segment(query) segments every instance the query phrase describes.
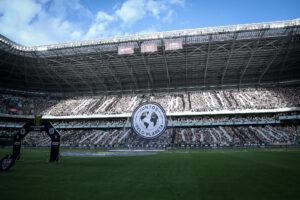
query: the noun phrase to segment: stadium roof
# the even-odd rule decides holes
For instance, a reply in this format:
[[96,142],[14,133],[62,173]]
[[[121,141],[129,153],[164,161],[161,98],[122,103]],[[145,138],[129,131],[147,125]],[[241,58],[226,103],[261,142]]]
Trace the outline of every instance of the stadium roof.
[[[95,94],[97,93],[159,91],[170,91],[184,89],[220,87],[227,87],[260,86],[266,84],[279,84],[300,82],[300,18],[295,20],[250,24],[174,31],[100,39],[31,47],[18,44],[0,35],[0,88],[15,90],[49,93]],[[146,43],[157,44],[157,52],[141,53],[141,45]],[[118,46],[134,45],[134,53],[118,55]],[[165,44],[174,41],[182,41],[182,49],[166,50]]]

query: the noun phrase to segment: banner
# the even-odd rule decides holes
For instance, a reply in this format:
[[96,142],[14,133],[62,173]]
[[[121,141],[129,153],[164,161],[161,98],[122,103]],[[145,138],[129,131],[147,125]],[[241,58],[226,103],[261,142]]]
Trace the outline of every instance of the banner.
[[141,51],[142,53],[153,52],[157,51],[157,44],[155,43],[142,43],[141,46]]
[[175,50],[184,48],[182,46],[182,40],[176,40],[174,41],[169,41],[165,42],[165,50]]
[[118,55],[131,54],[135,53],[134,52],[134,45],[127,45],[125,46],[118,46]]

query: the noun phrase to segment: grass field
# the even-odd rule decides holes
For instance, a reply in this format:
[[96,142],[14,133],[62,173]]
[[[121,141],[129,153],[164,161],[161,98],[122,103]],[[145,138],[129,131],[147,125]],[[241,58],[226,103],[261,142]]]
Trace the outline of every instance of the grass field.
[[[279,199],[300,199],[300,149],[224,150],[176,150],[161,152],[153,155],[130,157],[62,157],[60,163],[47,163],[49,150],[37,150],[23,149],[21,159],[7,172],[0,172],[0,198],[4,200],[11,199],[15,200],[22,199],[39,200],[56,199],[72,200],[79,199],[156,199]],[[11,153],[11,149],[0,149],[0,158],[9,153]]]

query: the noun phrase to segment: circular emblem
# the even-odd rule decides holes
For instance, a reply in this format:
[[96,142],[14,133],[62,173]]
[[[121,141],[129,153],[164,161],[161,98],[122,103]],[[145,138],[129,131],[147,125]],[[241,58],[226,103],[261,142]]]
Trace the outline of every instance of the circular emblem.
[[50,128],[49,131],[50,136],[51,135],[54,134],[55,131],[54,128]]
[[0,171],[7,171],[14,165],[15,161],[14,156],[12,155],[6,155],[0,162]]
[[24,128],[23,127],[20,131],[20,134],[23,135],[26,133],[26,129]]
[[159,136],[164,132],[167,127],[167,120],[165,112],[163,108],[157,103],[144,103],[142,104],[136,108],[132,115],[131,125],[135,133],[146,139],[151,139],[155,138]]

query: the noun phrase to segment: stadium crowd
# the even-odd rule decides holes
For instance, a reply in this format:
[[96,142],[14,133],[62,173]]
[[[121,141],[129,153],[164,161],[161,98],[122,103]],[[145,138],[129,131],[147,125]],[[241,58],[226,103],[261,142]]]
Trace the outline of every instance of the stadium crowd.
[[288,127],[274,126],[268,125],[266,126],[222,126],[206,128],[188,129],[176,129],[176,136],[175,143],[182,144],[193,144],[199,143],[219,145],[240,144],[248,145],[255,144],[264,144],[293,143],[300,136],[298,131],[300,127]]
[[[203,116],[191,117],[192,116],[184,117],[168,117],[168,123],[171,124],[183,124],[204,123],[226,122],[238,122],[269,121],[278,120],[278,114],[250,115],[252,114],[248,115],[226,115],[206,116],[208,115]],[[121,118],[117,120],[104,120],[106,119],[90,120],[57,120],[52,122],[54,126],[77,126],[84,125],[82,126],[97,125],[121,125],[130,124],[130,121],[124,118]],[[1,120],[0,123],[1,125]]]
[[[236,144],[244,146],[248,146],[260,144],[294,144],[300,141],[300,125],[265,125],[263,126],[221,126],[192,128],[168,128],[164,134],[152,140],[147,140],[140,137],[135,134],[129,129],[124,128],[120,129],[63,129],[59,130],[61,137],[61,146],[84,147],[112,147],[128,145],[136,147],[159,146],[166,146],[175,145],[179,146],[184,145],[197,145],[201,146],[205,145],[216,146],[227,146]],[[50,139],[45,132],[30,132],[24,139],[23,143],[26,145],[35,146],[50,146]],[[16,131],[9,133],[2,130],[0,134],[16,134]]]
[[[194,116],[168,117],[168,124],[183,124],[206,123],[229,122],[248,122],[267,121],[271,121],[278,120],[280,115],[300,115],[300,112],[295,112],[293,113],[286,113],[264,114],[244,114],[234,115],[230,114],[226,115],[218,115],[210,116],[212,115]],[[90,126],[107,125],[112,126],[110,125],[115,125],[122,126],[130,124],[130,119],[124,118],[114,118],[110,119],[102,118],[95,119],[80,119],[62,120],[56,119],[58,120],[50,120],[55,127],[66,126]],[[26,119],[16,119],[16,121],[12,118],[5,118],[0,120],[0,125],[11,125],[22,126],[26,121]]]
[[[130,113],[140,104],[144,102],[157,102],[168,112],[227,110],[266,109],[300,106],[300,87],[292,88],[229,89],[209,91],[199,91],[179,93],[168,93],[136,95],[75,97],[70,98],[56,99],[51,97],[43,98],[44,97],[4,94],[0,94],[0,114],[35,115],[39,114],[56,116]],[[240,145],[273,144],[287,143],[292,144],[298,142],[300,137],[300,125],[270,125],[236,126],[176,127],[167,129],[164,134],[159,137],[152,140],[146,140],[136,135],[128,128],[119,128],[93,129],[89,128],[83,129],[59,129],[61,136],[61,144],[65,146],[88,147],[100,147],[129,145],[136,146],[144,146],[197,145],[201,146],[205,145],[222,146],[238,144]],[[175,124],[212,123],[219,122],[238,122],[271,121],[278,120],[280,115],[285,115],[285,113],[277,113],[275,114],[247,114],[225,115],[215,115],[168,117],[168,124]],[[125,118],[101,118],[93,119],[50,120],[55,127],[66,126],[125,125],[129,125],[130,121]],[[50,146],[50,140],[46,133],[32,132],[23,140],[24,144],[32,146]],[[19,119],[7,118],[3,115],[0,121],[0,125],[23,125],[26,119]],[[4,128],[0,130],[0,137],[16,134],[16,131],[9,132]],[[293,114],[300,115],[298,112],[288,114]]]
[[271,121],[278,120],[278,114],[268,114],[258,115],[252,114],[248,114],[246,115],[217,115],[211,116],[207,115],[201,116],[193,116],[177,117],[173,117],[169,118],[168,123],[175,124],[184,124],[203,123],[207,123],[226,122],[247,122],[266,121]]
[[65,115],[79,115],[106,114],[127,113],[131,112],[141,103],[149,101],[156,102],[162,105],[167,112],[196,111],[226,110],[241,109],[265,109],[300,106],[300,87],[293,88],[276,88],[244,89],[230,89],[207,91],[200,91],[180,93],[170,93],[135,95],[109,96],[93,96],[77,97],[61,99],[55,99],[48,96],[47,98],[39,97],[29,97],[4,94],[0,94],[0,113],[20,114],[27,115],[39,114],[60,116]]

